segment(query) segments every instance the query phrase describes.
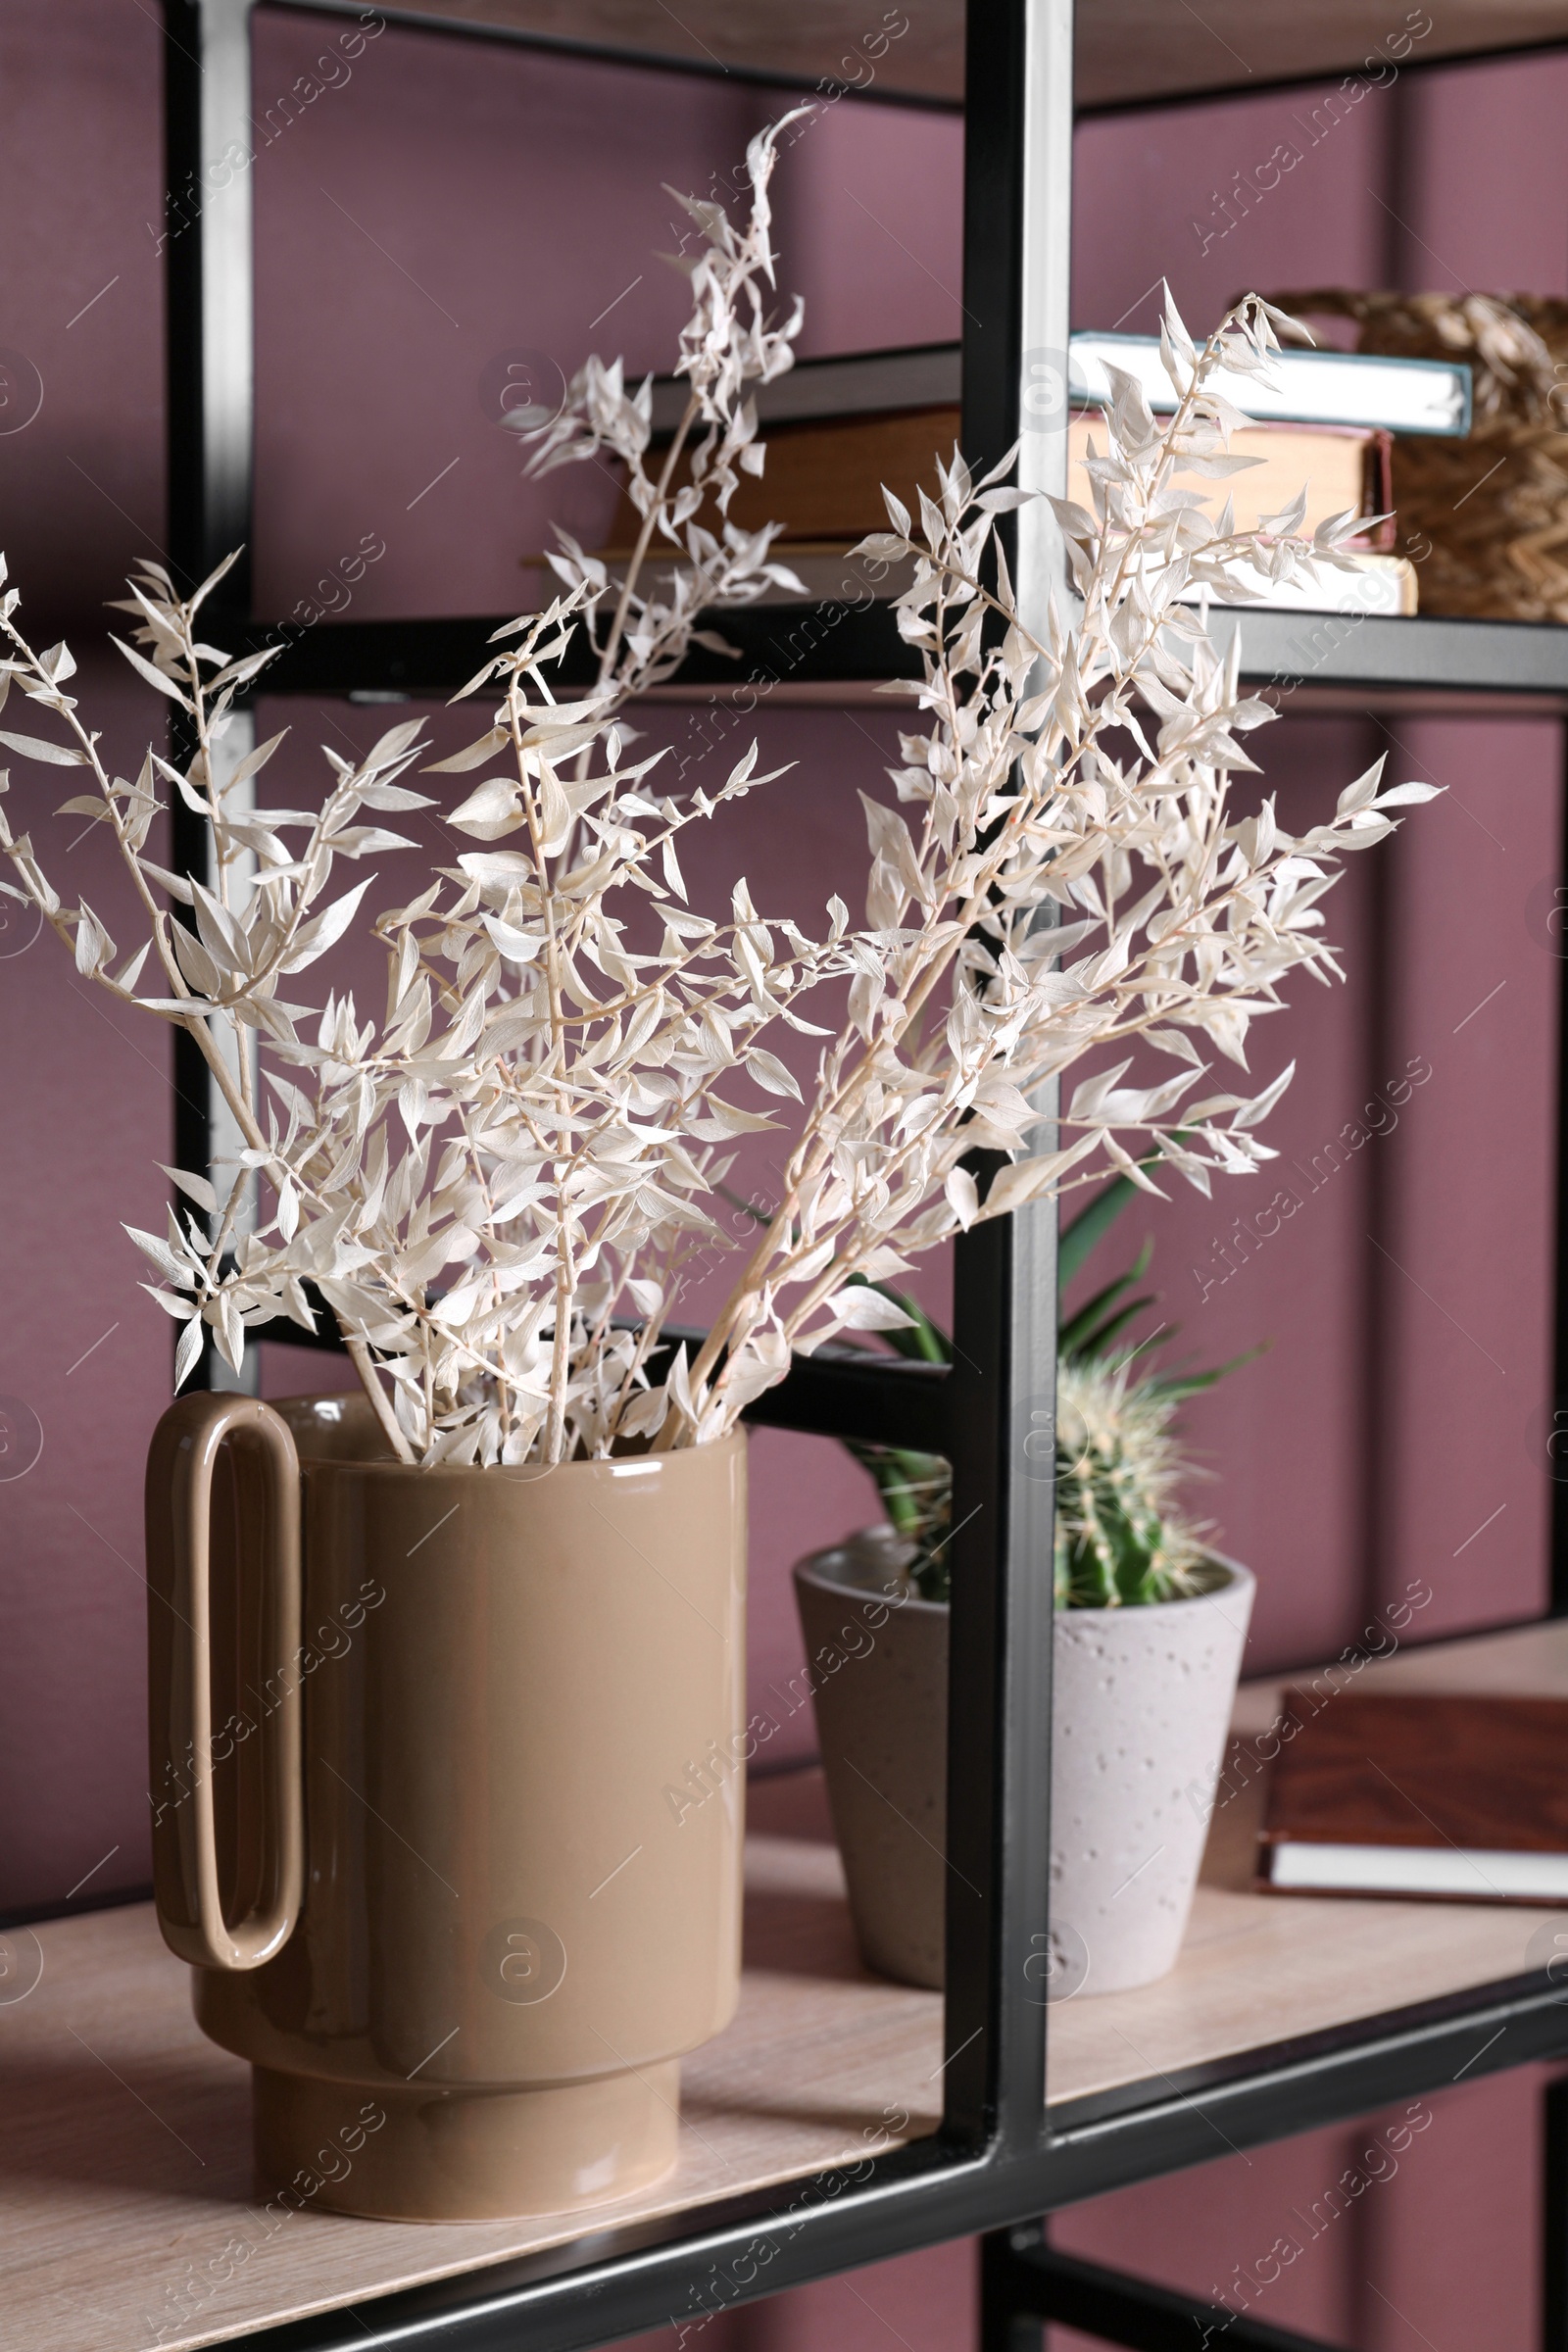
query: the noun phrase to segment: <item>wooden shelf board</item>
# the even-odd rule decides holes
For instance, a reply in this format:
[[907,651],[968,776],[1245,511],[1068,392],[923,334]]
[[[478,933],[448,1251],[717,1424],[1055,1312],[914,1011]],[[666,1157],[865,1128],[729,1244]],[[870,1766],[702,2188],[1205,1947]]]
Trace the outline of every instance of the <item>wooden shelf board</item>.
[[[1232,1751],[1230,1782],[1240,1792],[1216,1808],[1197,1898],[1179,1965],[1165,1981],[1138,1991],[1073,1999],[1052,2008],[1048,2040],[1049,2092],[1053,2103],[1077,2103],[1146,2078],[1156,2095],[1165,2081],[1236,2056],[1530,1973],[1527,1948],[1545,1922],[1568,1916],[1533,1907],[1264,1895],[1251,1890],[1251,1869],[1266,1779],[1243,1746]],[[1385,1683],[1408,1690],[1470,1690],[1568,1696],[1568,1620],[1400,1651],[1345,1679],[1363,1689]],[[1240,1693],[1232,1728],[1242,1741],[1265,1733],[1278,1711],[1282,1683],[1270,1680],[1248,1683]]]
[[[562,2244],[583,2232],[583,2219],[421,2228],[300,2213],[267,2230],[250,2177],[247,2070],[195,2031],[182,1968],[164,1949],[149,1908],[138,1905],[39,1926],[45,1974],[27,1998],[0,2007],[0,2296],[12,2340],[33,2352],[175,2352]],[[735,2025],[684,2065],[682,2163],[665,2184],[593,2216],[595,2233],[792,2180],[861,2155],[892,2110],[909,2138],[935,2130],[940,2099],[940,1999],[868,1977],[856,1955],[816,1773],[759,1783],[752,1789],[746,1988]],[[1187,1946],[1172,1977],[1139,1992],[1076,1999],[1052,2009],[1051,2099],[1065,2106],[1140,2084],[1155,2099],[1190,2071],[1525,1975],[1527,1942],[1553,1914],[1537,1910],[1257,1896],[1246,1886],[1259,1783],[1218,1811]],[[1568,1622],[1404,1652],[1363,1673],[1406,1686],[1568,1692]],[[1277,1706],[1278,1685],[1246,1687],[1235,1717],[1239,1735],[1263,1731]],[[224,2281],[211,2270],[234,2241],[253,2249]]]
[[[683,2156],[674,2174],[653,2189],[585,2217],[487,2225],[408,2226],[303,2212],[269,2227],[251,2178],[248,2068],[207,2042],[193,2025],[184,1968],[166,1950],[148,1905],[40,1926],[45,1973],[31,1995],[0,2010],[0,2299],[7,2340],[33,2352],[173,2352],[561,2244],[578,2236],[798,2179],[935,2129],[940,2102],[941,2006],[938,1995],[885,1985],[858,1966],[834,1849],[823,1844],[760,1835],[749,1847],[749,1964],[740,2012],[730,2030],[683,2065]],[[225,2282],[209,2269],[236,2239],[254,2248]],[[909,2119],[889,2134],[885,2108]]]
[[[1387,74],[1393,66],[1496,53],[1568,39],[1568,0],[1446,0],[1401,60],[1390,58],[1386,43],[1405,30],[1404,15],[1368,0],[1206,0],[1200,16],[1161,0],[1079,0],[1076,29],[1076,92],[1080,107],[1098,110],[1361,74]],[[905,0],[887,15],[907,27],[871,54],[888,29],[883,11],[867,14],[832,0],[685,0],[678,16],[656,0],[415,0],[384,9],[388,19],[445,29],[519,35],[597,52],[611,60],[737,73],[808,85],[824,79],[882,98],[957,107],[963,101],[964,0]]]
[[1076,96],[1082,108],[1106,109],[1194,95],[1234,94],[1274,84],[1350,75],[1388,78],[1393,70],[1568,39],[1568,7],[1560,0],[1446,0],[1443,7],[1426,10],[1430,29],[1399,58],[1391,59],[1387,43],[1406,29],[1406,14],[1371,0],[1206,0],[1200,15],[1169,5],[1169,0],[1079,0],[1076,41]]

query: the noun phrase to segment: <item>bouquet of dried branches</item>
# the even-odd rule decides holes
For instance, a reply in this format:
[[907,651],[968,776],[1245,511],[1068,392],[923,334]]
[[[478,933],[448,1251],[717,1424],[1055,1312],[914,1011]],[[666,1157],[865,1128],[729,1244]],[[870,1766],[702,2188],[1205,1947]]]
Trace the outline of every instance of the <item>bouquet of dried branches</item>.
[[[1335,818],[1293,840],[1271,806],[1238,819],[1231,779],[1253,768],[1239,739],[1269,717],[1207,634],[1204,596],[1245,597],[1247,577],[1341,563],[1354,514],[1298,539],[1300,507],[1245,535],[1181,481],[1236,469],[1216,369],[1263,375],[1281,316],[1250,297],[1197,350],[1171,307],[1164,347],[1179,405],[1161,430],[1132,378],[1116,377],[1089,511],[1054,500],[1082,615],[1053,606],[1037,634],[1017,610],[996,525],[1027,494],[952,457],[914,522],[895,499],[868,556],[909,568],[897,618],[923,670],[893,785],[913,818],[863,795],[872,857],[862,925],[835,896],[812,927],[736,885],[722,922],[688,907],[678,839],[763,784],[754,746],[717,790],[671,797],[618,720],[628,698],[678,661],[704,605],[747,600],[781,580],[764,534],[713,533],[693,515],[763,463],[747,387],[788,367],[797,319],[768,323],[770,131],[753,143],[750,223],[693,202],[703,240],[679,365],[692,386],[679,443],[702,426],[689,484],[647,472],[650,398],[591,361],[539,453],[551,465],[605,448],[626,462],[644,525],[638,560],[620,582],[568,543],[550,610],[514,623],[464,691],[494,698],[483,731],[429,772],[487,771],[445,820],[479,845],[373,924],[388,969],[380,1019],[339,994],[301,1004],[295,982],[353,923],[368,883],[327,896],[334,865],[409,846],[376,818],[429,803],[399,781],[418,756],[417,722],[395,726],[357,766],[326,752],[333,781],[318,809],[251,808],[243,792],[280,737],[221,773],[220,740],[270,653],[231,660],[198,633],[216,575],[187,599],[150,563],[131,581],[132,665],[177,709],[191,755],[179,765],[150,751],[134,782],[110,774],[67,686],[75,664],[63,645],[35,654],[19,629],[15,590],[0,598],[1,678],[60,723],[51,737],[0,731],[19,758],[81,769],[91,790],[65,805],[111,826],[150,935],[125,963],[97,911],[57,895],[28,837],[0,822],[12,893],[39,906],[85,977],[192,1036],[245,1141],[219,1190],[199,1171],[170,1171],[189,1203],[138,1243],[164,1279],[152,1294],[180,1324],[176,1379],[195,1363],[204,1324],[236,1367],[249,1330],[281,1314],[312,1324],[308,1283],[328,1302],[397,1456],[421,1463],[552,1464],[638,1442],[670,1448],[715,1440],[801,1349],[904,1319],[877,1288],[956,1231],[1116,1168],[1152,1191],[1156,1164],[1200,1187],[1273,1156],[1255,1132],[1290,1076],[1254,1095],[1201,1091],[1206,1047],[1244,1069],[1247,1032],[1294,969],[1338,973],[1318,908],[1340,852],[1371,846],[1427,785],[1381,792],[1376,768],[1343,792]],[[781,1193],[696,1354],[660,1348],[685,1266],[722,1238],[707,1208],[735,1138],[775,1125],[780,1101],[798,1105]],[[165,871],[146,853],[165,787],[204,816],[212,839],[206,881]],[[595,634],[598,685],[561,701],[550,676],[574,628]],[[808,1097],[773,1049],[786,1028],[821,1041]],[[1043,1124],[1045,1089],[1089,1058],[1054,1131]],[[641,585],[654,548],[674,551],[672,585]],[[1136,1053],[1175,1063],[1167,1078],[1129,1082]]]

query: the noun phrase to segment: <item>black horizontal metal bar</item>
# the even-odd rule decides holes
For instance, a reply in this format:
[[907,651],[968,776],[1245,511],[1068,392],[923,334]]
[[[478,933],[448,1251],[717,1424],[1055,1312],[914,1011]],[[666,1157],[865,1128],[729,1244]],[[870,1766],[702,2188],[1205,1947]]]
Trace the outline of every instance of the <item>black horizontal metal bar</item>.
[[264,1342],[275,1345],[288,1345],[315,1352],[347,1353],[345,1342],[312,1283],[306,1286],[309,1300],[317,1317],[316,1329],[310,1332],[289,1317],[279,1315],[268,1322],[251,1328],[246,1335],[248,1345]]
[[[609,66],[666,73],[825,95],[829,87],[868,102],[949,114],[962,114],[964,98],[908,90],[874,79],[868,86],[705,58],[685,59],[660,50],[586,42],[563,35],[435,15],[414,7],[384,6],[379,12],[392,24],[440,35],[555,51]],[[1083,120],[1210,104],[1227,99],[1285,94],[1342,80],[1360,71],[1361,59],[1260,80],[1220,80],[1137,96],[1077,104],[1074,112]],[[1445,69],[1548,57],[1563,52],[1565,41],[1546,39],[1453,49],[1426,59],[1412,54],[1400,63],[1399,73],[1424,76]],[[365,0],[270,0],[270,4],[297,12],[363,16]]]
[[[322,621],[309,628],[287,620],[272,622],[225,612],[213,616],[211,632],[226,650],[258,651],[267,646],[280,647],[252,695],[362,695],[419,700],[444,699],[457,691],[484,662],[491,634],[508,623],[506,615]],[[589,682],[596,669],[585,643],[573,642],[552,674],[570,686]]]
[[1223,2155],[1237,2147],[1282,2139],[1490,2073],[1568,2054],[1568,1993],[1542,1973],[1469,1989],[1432,2004],[1349,2022],[1342,2028],[1244,2054],[1236,2072],[1191,2090],[1162,2077],[1142,2086],[1150,2099],[1098,2121],[1076,2122],[1074,2106],[1052,2110],[1051,2193],[1041,2201],[1041,2212],[1102,2193],[1109,2188]]
[[[1241,628],[1243,677],[1251,688],[1310,698],[1330,690],[1371,698],[1480,699],[1494,707],[1525,697],[1542,707],[1568,709],[1568,627],[1552,623],[1214,609],[1210,623],[1222,647]],[[260,686],[265,695],[386,696],[438,701],[457,691],[483,662],[490,632],[506,623],[499,616],[329,622],[302,631],[228,615],[221,618],[222,643],[248,648],[273,641],[285,646]],[[803,605],[766,605],[706,616],[736,650],[736,659],[696,647],[672,682],[679,689],[749,693],[759,707],[777,686],[852,684],[919,674],[914,651],[900,640],[890,604],[848,601]],[[567,686],[590,684],[595,670],[585,639],[578,638],[561,661],[560,677]]]
[[[224,614],[214,621],[214,634],[229,651],[252,650],[273,642],[284,648],[265,673],[258,690],[266,696],[364,695],[438,701],[453,694],[484,663],[492,631],[507,625],[513,615],[324,622],[308,629]],[[919,675],[918,657],[899,637],[892,606],[861,597],[811,604],[768,604],[709,613],[705,619],[736,650],[732,657],[695,646],[674,681],[683,688],[749,689],[757,700],[787,684],[845,684]],[[580,630],[551,674],[566,686],[589,685],[597,678],[597,663]]]
[[1130,2352],[1190,2352],[1219,2337],[1227,2352],[1334,2352],[1320,2339],[1263,2324],[1219,2305],[1187,2296],[1147,2280],[1052,2249],[1038,2233],[1016,2231],[987,2244],[984,2282],[988,2325],[1016,2316],[1060,2324]]
[[[1216,2093],[1255,2076],[1260,2068],[1301,2070],[1335,2058],[1362,2029],[1339,2026],[1285,2039],[1262,2049],[1244,2050],[1158,2078],[1164,2093],[1208,2102]],[[1384,2036],[1422,2037],[1456,2024],[1465,2031],[1475,2012],[1475,1992],[1469,1988],[1385,2013],[1375,2022]],[[1052,2110],[1053,2129],[1062,2134],[1137,2111],[1148,2104],[1149,2083],[1136,2082],[1056,2104]],[[1535,1989],[1536,1979],[1522,1977],[1512,1983],[1488,1988],[1493,1995]],[[1568,1991],[1562,1993],[1568,2034]]]
[[1401,616],[1211,609],[1210,628],[1222,648],[1241,629],[1243,677],[1250,684],[1281,688],[1341,687],[1375,693],[1427,692],[1447,696],[1462,694],[1501,699],[1516,695],[1568,700],[1568,628],[1559,624],[1455,618],[1434,615]]
[[[749,1405],[743,1417],[750,1423],[937,1453],[949,1450],[950,1373],[947,1366],[908,1362],[865,1349],[838,1348],[794,1358],[784,1381]],[[277,1317],[249,1331],[248,1341],[296,1346],[314,1351],[345,1352],[342,1339],[313,1284],[305,1289],[318,1320],[314,1333],[286,1317]],[[705,1333],[666,1326],[665,1338],[670,1347],[686,1342],[700,1348]],[[657,1352],[650,1367],[662,1378]]]
[[751,1423],[940,1454],[950,1452],[951,1376],[949,1368],[847,1349],[795,1358],[783,1382],[755,1400],[743,1417]]
[[250,2337],[259,2352],[401,2352],[438,2344],[444,2352],[572,2352],[671,2323],[689,2346],[719,2309],[938,2241],[1015,2226],[1115,2188],[1325,2126],[1513,2066],[1568,2056],[1568,1996],[1542,1973],[1511,1985],[1477,1987],[1437,2020],[1413,2013],[1352,2022],[1305,2057],[1254,2051],[1250,2072],[1196,2098],[1150,2082],[1146,2103],[1131,2112],[1056,2133],[1037,2152],[986,2159],[951,2155],[938,2140],[925,2140],[859,2165],[625,2230],[598,2232],[544,2256],[483,2269]]

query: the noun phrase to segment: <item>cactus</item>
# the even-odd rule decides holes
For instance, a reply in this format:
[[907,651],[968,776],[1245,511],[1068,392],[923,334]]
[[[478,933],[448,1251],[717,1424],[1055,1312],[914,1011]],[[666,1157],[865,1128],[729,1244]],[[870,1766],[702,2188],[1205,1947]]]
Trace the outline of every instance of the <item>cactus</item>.
[[1056,1607],[1112,1607],[1166,1601],[1199,1589],[1206,1555],[1202,1530],[1183,1516],[1176,1501],[1181,1482],[1191,1471],[1171,1429],[1180,1401],[1155,1378],[1133,1379],[1129,1362],[1089,1359],[1060,1362],[1057,1376],[1054,1585]]
[[[1247,1357],[1200,1372],[1132,1372],[1141,1348],[1123,1336],[1153,1298],[1124,1297],[1148,1272],[1152,1245],[1147,1242],[1131,1267],[1089,1299],[1058,1331],[1054,1591],[1058,1608],[1147,1605],[1201,1590],[1206,1530],[1182,1515],[1175,1497],[1184,1479],[1195,1474],[1173,1432],[1182,1399],[1212,1385]],[[945,1602],[950,1595],[951,1470],[943,1456],[846,1440],[847,1448],[876,1482],[891,1526],[912,1547],[904,1575],[920,1598]],[[1060,1234],[1057,1282],[1063,1291],[1138,1189],[1124,1176],[1104,1187]],[[882,1336],[907,1359],[943,1364],[953,1361],[952,1342],[910,1298],[889,1291],[911,1324]]]

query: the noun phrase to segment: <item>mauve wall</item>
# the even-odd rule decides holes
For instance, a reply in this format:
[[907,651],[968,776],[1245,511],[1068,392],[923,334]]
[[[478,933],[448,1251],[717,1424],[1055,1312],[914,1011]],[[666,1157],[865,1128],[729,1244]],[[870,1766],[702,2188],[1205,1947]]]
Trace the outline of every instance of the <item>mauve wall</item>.
[[[1422,1631],[1484,1622],[1537,1606],[1544,1592],[1547,1287],[1557,944],[1545,924],[1558,866],[1560,730],[1548,721],[1393,720],[1393,740],[1355,712],[1290,720],[1261,739],[1286,823],[1304,824],[1386,744],[1396,769],[1451,787],[1390,850],[1354,865],[1330,907],[1349,985],[1294,991],[1291,1015],[1254,1031],[1259,1079],[1295,1055],[1301,1073],[1273,1123],[1278,1174],[1129,1216],[1121,1246],[1154,1235],[1161,1308],[1205,1360],[1271,1345],[1193,1413],[1215,1479],[1200,1499],[1262,1578],[1253,1662],[1305,1658],[1351,1641],[1410,1579],[1431,1586]],[[661,261],[679,229],[662,187],[733,174],[765,96],[386,31],[344,60],[344,20],[262,19],[258,26],[259,595],[280,613],[311,595],[368,533],[386,545],[352,594],[354,614],[510,610],[552,513],[592,536],[614,495],[591,466],[530,488],[487,406],[508,364],[572,369],[591,348],[666,366],[682,287]],[[0,1163],[1,1387],[22,1444],[38,1424],[42,1456],[0,1486],[0,1909],[135,1883],[144,1876],[139,1460],[169,1385],[169,1345],[118,1221],[158,1222],[169,1123],[167,1041],[91,999],[57,950],[10,920],[0,932],[0,1042],[8,1115]],[[1162,272],[1197,326],[1246,284],[1568,285],[1568,171],[1557,139],[1568,71],[1555,60],[1409,78],[1331,125],[1315,91],[1086,125],[1079,142],[1076,323],[1148,328]],[[11,220],[0,341],[0,534],[41,634],[90,638],[125,563],[162,533],[157,31],[148,14],[120,0],[8,0],[0,14],[0,168]],[[1533,2336],[1536,2079],[1516,2076],[1446,2093],[1395,2175],[1315,2238],[1300,2219],[1389,2119],[1218,2163],[1063,2216],[1060,2240],[1208,2291],[1295,2230],[1306,2242],[1260,2314],[1366,2346],[1478,2341],[1520,2352]],[[778,185],[785,284],[808,293],[808,351],[948,338],[958,326],[960,139],[950,120],[844,102],[792,152]],[[864,872],[853,786],[875,786],[895,722],[880,710],[771,710],[755,722],[766,763],[800,762],[687,860],[697,896],[744,866],[760,899],[810,912]],[[754,1445],[754,1701],[780,1719],[773,1755],[805,1751],[810,1727],[781,1689],[800,1665],[786,1566],[867,1510],[865,1482],[829,1444],[763,1433]],[[971,2339],[972,2250],[952,2246],[749,2309],[708,2330],[711,2345],[951,2348]],[[95,838],[49,814],[63,792],[19,769],[12,804],[115,922],[116,891]],[[263,714],[296,730],[278,775],[319,773],[318,745],[367,742],[385,714],[295,702]],[[126,760],[148,725],[145,701],[94,658],[82,688]],[[1263,203],[1227,216],[1222,191],[1288,142],[1300,157]],[[695,759],[689,712],[642,713],[652,738]],[[322,1384],[313,1358],[270,1350],[269,1388]],[[318,96],[283,127],[282,93],[333,53]],[[750,739],[749,720],[701,755],[716,767]],[[1297,1204],[1264,1234],[1256,1213],[1283,1187]],[[767,1138],[735,1178],[766,1187]],[[459,740],[451,714],[430,713],[433,743]]]
[[[782,107],[746,87],[392,32],[382,33],[260,157],[255,176],[258,240],[258,609],[284,613],[316,589],[323,564],[374,532],[388,549],[354,591],[353,614],[511,612],[519,600],[519,558],[547,548],[552,518],[596,545],[615,509],[617,483],[599,464],[580,464],[528,485],[516,442],[495,425],[496,386],[510,364],[558,388],[591,353],[624,357],[629,378],[668,368],[689,305],[685,278],[667,262],[690,224],[663,185],[730,201],[750,137]],[[811,124],[779,169],[776,240],[787,258],[785,284],[808,298],[802,354],[956,337],[959,325],[961,128],[954,119],[844,103]],[[261,17],[256,43],[258,113],[311,66],[327,24]]]
[[[171,1379],[167,1334],[152,1323],[119,1221],[159,1220],[165,1187],[154,1163],[171,1155],[169,1043],[150,1018],[137,1023],[76,979],[67,956],[9,903],[0,949],[0,1050],[4,1070],[4,1150],[0,1154],[1,1374],[9,1469],[0,1504],[0,1907],[58,1899],[97,1866],[85,1893],[147,1877],[140,1490],[147,1428]],[[158,28],[138,12],[108,4],[67,11],[16,7],[0,18],[0,163],[9,219],[0,368],[0,540],[28,597],[21,620],[46,645],[69,617],[99,616],[126,564],[163,535],[161,269],[143,222],[161,212]],[[108,903],[115,891],[100,834],[47,815],[70,792],[69,770],[24,770],[19,761],[9,807],[16,830],[40,818],[66,875]],[[92,655],[82,678],[118,762],[138,757],[148,715],[118,656]]]
[[[1301,1074],[1269,1130],[1284,1155],[1277,1178],[1301,1203],[1259,1241],[1239,1185],[1208,1215],[1185,1200],[1155,1226],[1163,1303],[1209,1361],[1267,1337],[1272,1350],[1194,1407],[1192,1425],[1218,1474],[1207,1505],[1262,1580],[1252,1657],[1260,1665],[1351,1639],[1412,1579],[1433,1592],[1411,1634],[1488,1622],[1540,1606],[1545,1588],[1544,1420],[1549,1416],[1549,1248],[1557,961],[1548,920],[1560,862],[1562,731],[1553,721],[1395,718],[1324,721],[1256,738],[1285,813],[1386,747],[1393,771],[1448,786],[1380,859],[1367,859],[1331,901],[1328,930],[1349,955],[1346,991],[1258,1040],[1258,1070],[1298,1055]],[[1568,169],[1559,134],[1568,61],[1547,59],[1407,77],[1332,123],[1317,91],[1085,125],[1078,144],[1074,323],[1149,331],[1160,274],[1197,326],[1239,291],[1348,285],[1563,291],[1568,284]],[[1526,2352],[1537,2340],[1539,2076],[1532,2071],[1461,2086],[1426,2103],[1432,2121],[1396,2155],[1386,2137],[1397,2115],[1250,2152],[1066,2213],[1053,2228],[1057,2243],[1370,2352],[1486,2343],[1490,2352]],[[1221,199],[1285,143],[1299,159],[1250,212]],[[1377,2180],[1332,2225],[1312,2211],[1351,2167]],[[1401,1104],[1385,1084],[1412,1066],[1424,1076]],[[1054,2352],[1088,2342],[1053,2329]]]

